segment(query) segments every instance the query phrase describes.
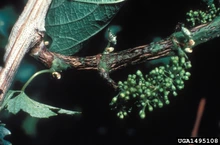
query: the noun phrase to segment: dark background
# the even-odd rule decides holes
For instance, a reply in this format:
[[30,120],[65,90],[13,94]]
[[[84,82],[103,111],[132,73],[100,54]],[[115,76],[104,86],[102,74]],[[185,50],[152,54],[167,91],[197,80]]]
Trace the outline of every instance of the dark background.
[[[65,145],[110,145],[114,144],[133,145],[139,145],[176,144],[176,137],[186,137],[190,136],[195,121],[197,109],[199,102],[202,97],[206,98],[206,105],[199,131],[199,136],[204,137],[215,137],[219,136],[219,121],[220,117],[219,108],[219,78],[218,71],[219,61],[217,57],[219,50],[219,39],[215,39],[211,41],[196,47],[190,57],[193,66],[190,71],[192,75],[189,81],[187,81],[184,89],[180,91],[178,97],[170,97],[171,104],[160,109],[157,109],[151,113],[148,112],[145,119],[140,119],[137,114],[131,114],[126,119],[121,120],[116,116],[116,112],[110,110],[109,103],[117,93],[101,78],[97,72],[76,71],[72,70],[62,73],[62,79],[57,81],[53,79],[48,75],[43,75],[34,80],[27,90],[27,94],[36,98],[42,102],[52,105],[70,109],[82,111],[81,115],[71,117],[63,115],[47,119],[35,120],[37,124],[28,123],[24,123],[27,118],[26,114],[21,112],[16,115],[4,115],[1,120],[12,133],[7,139],[15,145],[52,145],[56,144]],[[157,36],[164,38],[173,33],[178,22],[185,22],[186,17],[185,13],[191,9],[204,8],[202,2],[198,0],[171,1],[145,0],[128,0],[121,9],[117,16],[113,19],[112,24],[121,26],[122,30],[118,35],[118,44],[116,47],[116,51],[133,47],[149,43]],[[86,54],[89,55],[99,54],[106,43],[103,36],[105,31],[102,31],[90,41],[86,47]],[[115,81],[126,79],[128,73],[133,73],[137,69],[144,69],[144,64],[137,65],[115,72],[112,76]],[[23,6],[22,1],[12,0],[5,0],[1,1],[1,6],[12,4],[18,13],[22,12]],[[30,62],[39,69],[44,69],[45,67],[30,57],[26,55],[25,60]],[[28,128],[32,128],[36,125],[34,132],[28,134],[22,127],[23,123]],[[23,83],[18,80],[13,84],[13,89],[18,89],[22,87]]]

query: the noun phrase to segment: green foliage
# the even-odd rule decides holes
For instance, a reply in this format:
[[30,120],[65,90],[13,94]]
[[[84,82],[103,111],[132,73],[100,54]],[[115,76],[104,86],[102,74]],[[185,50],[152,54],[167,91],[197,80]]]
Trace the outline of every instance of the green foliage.
[[52,63],[51,69],[54,71],[60,72],[67,69],[69,67],[71,67],[69,65],[62,60],[58,58],[55,57]]
[[23,122],[22,123],[22,128],[27,135],[31,136],[35,136],[37,133],[37,123],[38,123],[40,119],[38,118],[34,118],[30,116],[27,116]]
[[5,124],[0,123],[0,145],[11,145],[11,143],[5,140],[4,141],[4,137],[11,134],[11,133],[6,127],[5,129]]
[[209,6],[212,4],[213,4],[214,0],[201,0]]
[[46,19],[46,23],[45,25],[47,34],[51,37],[53,41],[49,49],[54,52],[66,55],[72,55],[76,53],[81,49],[84,42],[93,36],[105,27],[111,20],[113,16],[117,13],[121,6],[123,1],[121,0],[118,1],[112,0],[58,0],[53,0],[50,8],[47,15]]
[[118,84],[120,91],[118,95],[113,98],[110,104],[115,109],[119,110],[117,115],[122,119],[131,111],[133,106],[135,105],[140,109],[139,114],[141,118],[145,118],[145,111],[146,109],[151,112],[155,108],[162,108],[166,104],[170,103],[168,96],[171,94],[174,96],[177,96],[177,91],[184,88],[184,81],[189,79],[190,73],[185,71],[191,67],[190,61],[186,61],[185,57],[172,56],[169,64],[165,66],[161,66],[157,67],[150,71],[148,75],[144,76],[140,70],[137,71],[136,74],[128,75],[127,80],[123,82],[119,81]]
[[186,14],[188,16],[187,21],[191,23],[192,26],[195,26],[197,23],[197,25],[199,24],[203,24],[209,22],[211,22],[214,18],[220,14],[220,8],[216,8],[215,4],[213,3],[209,5],[207,10],[206,11],[198,10],[195,11],[191,10]]
[[80,112],[73,111],[51,106],[41,103],[38,102],[31,99],[22,91],[17,91],[9,90],[5,97],[5,98],[4,102],[2,106],[7,108],[8,111],[14,114],[16,114],[21,110],[29,114],[33,117],[42,118],[46,118],[60,114],[64,114],[71,115],[79,114]]

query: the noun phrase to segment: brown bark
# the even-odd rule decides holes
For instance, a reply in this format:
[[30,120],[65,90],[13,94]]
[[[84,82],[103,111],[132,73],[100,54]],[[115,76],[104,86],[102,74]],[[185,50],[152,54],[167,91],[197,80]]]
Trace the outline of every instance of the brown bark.
[[42,40],[43,36],[42,30],[43,31],[45,31],[44,27],[45,21],[45,17],[48,9],[51,2],[51,0],[29,0],[26,5],[24,10],[20,16],[18,20],[12,29],[11,33],[9,37],[9,42],[6,47],[6,52],[4,56],[4,64],[5,65],[0,68],[0,104],[1,104],[4,98],[4,96],[9,88],[12,82],[20,63],[24,56],[29,50],[31,48],[37,45]]

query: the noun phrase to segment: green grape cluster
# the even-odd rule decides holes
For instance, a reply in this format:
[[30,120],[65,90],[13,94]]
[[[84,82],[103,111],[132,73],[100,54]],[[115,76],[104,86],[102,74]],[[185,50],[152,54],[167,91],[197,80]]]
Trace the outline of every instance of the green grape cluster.
[[206,11],[205,12],[200,10],[196,11],[191,10],[187,13],[185,14],[190,18],[185,19],[193,25],[191,26],[195,26],[197,24],[204,24],[208,22],[211,22],[215,17],[219,15],[220,9],[220,8],[216,8],[215,5],[216,4],[212,4],[208,6],[208,10]]
[[196,11],[190,10],[186,15],[190,18],[187,18],[187,21],[191,23],[193,27],[194,26],[197,24],[203,24],[209,22],[211,22],[214,18],[220,14],[220,8],[216,8],[215,4],[211,4],[208,6],[208,10],[206,11],[202,11],[200,10]]
[[139,70],[134,74],[129,74],[127,80],[123,82],[119,81],[118,84],[120,90],[119,94],[114,97],[113,98],[110,104],[113,108],[118,110],[117,116],[122,119],[129,114],[134,105],[140,108],[139,115],[141,118],[145,118],[146,109],[151,112],[156,108],[162,108],[166,104],[170,103],[168,96],[171,94],[174,96],[177,96],[177,90],[180,90],[184,88],[184,81],[189,79],[191,72],[185,71],[191,67],[190,61],[187,61],[185,57],[172,56],[168,65],[156,67],[148,73],[150,74],[144,76],[142,72]]

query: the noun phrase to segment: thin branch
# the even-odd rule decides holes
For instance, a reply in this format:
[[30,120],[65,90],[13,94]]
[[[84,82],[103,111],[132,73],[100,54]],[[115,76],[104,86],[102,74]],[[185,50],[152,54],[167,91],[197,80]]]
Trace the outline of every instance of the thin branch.
[[[198,132],[201,120],[205,109],[206,99],[204,98],[203,97],[200,101],[197,112],[196,120],[191,134],[191,137],[197,137],[198,136]],[[195,145],[193,144],[188,144],[191,145]]]
[[191,137],[197,137],[198,136],[198,132],[202,116],[203,116],[204,108],[205,110],[206,99],[204,98],[203,97],[200,101],[197,112],[196,120],[194,126],[193,131],[192,129]]
[[2,103],[5,94],[9,88],[12,82],[16,72],[20,64],[20,63],[24,56],[29,50],[31,48],[37,45],[41,42],[42,39],[44,34],[43,33],[45,30],[44,26],[45,22],[45,17],[48,9],[51,2],[51,0],[29,0],[26,5],[25,8],[17,21],[12,29],[11,33],[9,37],[9,42],[6,47],[6,52],[4,56],[4,66],[1,67],[0,72],[0,104]]

